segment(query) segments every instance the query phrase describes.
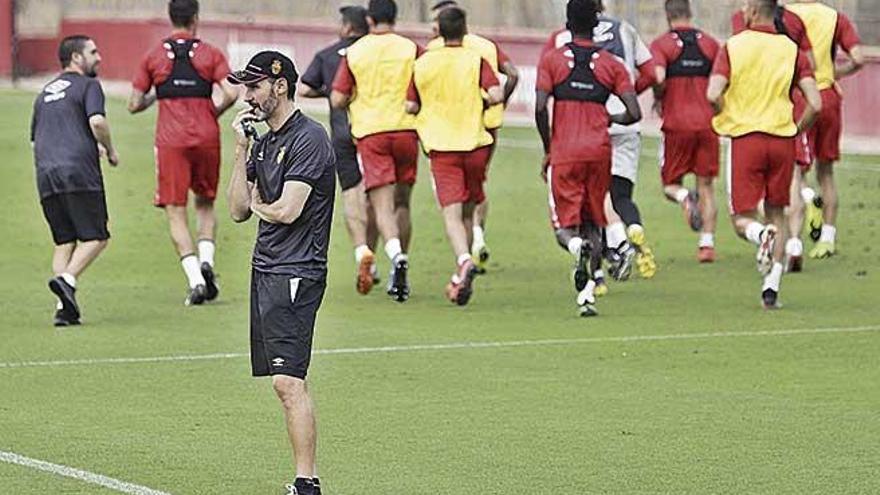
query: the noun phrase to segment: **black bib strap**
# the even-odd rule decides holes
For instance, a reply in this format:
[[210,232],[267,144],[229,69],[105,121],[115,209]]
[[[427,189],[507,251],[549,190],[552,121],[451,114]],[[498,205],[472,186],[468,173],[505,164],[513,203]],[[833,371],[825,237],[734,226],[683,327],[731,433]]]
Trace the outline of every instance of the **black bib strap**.
[[192,63],[193,50],[198,47],[200,40],[196,39],[180,40],[168,39],[163,42],[169,57],[173,59],[173,70],[167,79],[156,87],[157,99],[174,98],[212,98],[212,82],[201,77],[196,70]]
[[566,45],[572,52],[574,56],[574,66],[568,78],[554,88],[553,95],[556,100],[566,100],[598,103],[604,105],[611,95],[611,91],[606,87],[596,80],[592,64],[594,56],[600,49],[596,47],[582,47],[573,42]]
[[678,58],[671,63],[667,68],[667,77],[709,77],[712,69],[713,61],[703,53],[698,44],[699,32],[695,30],[675,30],[674,32],[683,45],[682,51]]

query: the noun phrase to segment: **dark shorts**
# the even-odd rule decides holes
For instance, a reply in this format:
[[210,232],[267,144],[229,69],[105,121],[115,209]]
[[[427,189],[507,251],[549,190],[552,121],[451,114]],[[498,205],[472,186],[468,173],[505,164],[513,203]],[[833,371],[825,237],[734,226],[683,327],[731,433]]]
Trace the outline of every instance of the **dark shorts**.
[[326,280],[314,280],[286,275],[270,274],[252,270],[251,287],[251,313],[250,318],[252,374],[256,377],[282,375],[305,379],[309,368],[316,315],[322,301],[326,286]]
[[109,239],[110,235],[107,227],[108,217],[104,192],[82,192],[76,193],[55,194],[42,199],[41,203],[44,215],[50,227],[55,245],[67,244],[76,241],[82,242]]
[[356,186],[361,183],[363,178],[357,158],[357,153],[355,145],[350,142],[340,143],[342,142],[334,142],[333,146],[337,161],[337,174],[341,190],[346,191]]
[[221,155],[219,146],[189,147],[157,147],[155,151],[156,156],[157,188],[153,203],[158,207],[173,206],[186,206],[188,201],[188,194],[191,189],[197,196],[211,200],[216,198],[219,181]]

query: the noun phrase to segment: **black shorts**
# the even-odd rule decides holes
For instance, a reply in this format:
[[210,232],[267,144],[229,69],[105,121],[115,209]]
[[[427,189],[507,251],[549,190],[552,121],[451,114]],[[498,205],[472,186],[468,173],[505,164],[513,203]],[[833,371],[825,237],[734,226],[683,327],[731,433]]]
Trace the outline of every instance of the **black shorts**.
[[109,239],[110,235],[107,227],[108,217],[104,192],[80,192],[78,193],[66,193],[49,196],[41,200],[44,215],[50,227],[55,245],[67,244],[76,241],[82,242]]
[[334,143],[334,150],[337,160],[337,173],[342,191],[348,190],[356,186],[361,183],[363,178],[358,161],[356,149],[354,144],[349,142],[343,143]]
[[286,375],[305,380],[309,367],[316,314],[322,302],[327,280],[315,280],[287,275],[270,274],[252,270],[251,287],[251,312],[250,321],[252,374],[256,377],[276,375]]

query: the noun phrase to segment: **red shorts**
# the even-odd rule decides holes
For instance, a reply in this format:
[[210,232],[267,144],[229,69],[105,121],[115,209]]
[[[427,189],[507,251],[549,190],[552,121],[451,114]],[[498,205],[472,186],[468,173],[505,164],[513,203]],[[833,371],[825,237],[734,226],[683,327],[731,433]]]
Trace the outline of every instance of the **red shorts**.
[[684,176],[691,173],[699,177],[705,177],[714,178],[718,176],[719,166],[719,138],[712,130],[702,131],[664,131],[661,142],[660,158],[661,162],[661,178],[664,186],[681,184]]
[[445,207],[457,203],[470,203],[479,204],[485,200],[485,194],[483,186],[486,178],[486,171],[492,150],[491,146],[486,146],[470,152],[440,152],[434,151],[430,153],[431,168],[436,196],[441,207]]
[[[831,163],[840,160],[840,142],[842,131],[842,100],[838,92],[833,88],[821,90],[822,104],[822,109],[812,127],[805,132],[806,138],[806,143],[799,141],[797,148],[797,162],[805,171],[810,169],[813,160],[825,163]],[[805,108],[806,102],[803,96],[799,91],[795,91],[793,99],[795,106],[795,118],[799,119]]]
[[188,191],[192,190],[196,196],[211,200],[216,198],[219,179],[221,153],[219,146],[190,147],[163,147],[155,147],[157,178],[157,189],[154,199],[154,204],[160,208],[168,205],[179,206],[186,206],[188,202]]
[[400,183],[412,185],[416,182],[418,157],[419,151],[418,136],[415,131],[397,131],[374,134],[358,139],[356,144],[358,161],[362,172],[364,184],[367,191],[383,186]]
[[766,205],[780,207],[789,206],[791,184],[794,170],[795,148],[795,138],[790,138],[773,136],[761,133],[754,133],[732,139],[728,152],[728,184],[731,210],[735,215],[757,210],[759,204],[763,199]]
[[564,163],[551,165],[547,172],[550,194],[549,198],[551,219],[554,229],[579,227],[588,221],[599,227],[604,227],[607,223],[604,211],[604,202],[611,185],[611,162],[610,157],[606,161],[592,162]]

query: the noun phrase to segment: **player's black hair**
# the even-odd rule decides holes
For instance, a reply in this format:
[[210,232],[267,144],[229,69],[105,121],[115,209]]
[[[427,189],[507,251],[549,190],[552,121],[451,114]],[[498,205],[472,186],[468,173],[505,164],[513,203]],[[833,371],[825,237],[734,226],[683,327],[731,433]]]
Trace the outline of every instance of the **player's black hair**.
[[199,4],[198,0],[170,0],[168,4],[168,12],[170,20],[175,27],[182,28],[190,28],[199,12]]
[[592,37],[593,30],[598,23],[597,14],[597,10],[595,0],[569,0],[567,7],[567,28],[571,31],[574,36]]
[[431,11],[434,12],[445,7],[454,6],[458,6],[457,0],[440,0],[432,6]]
[[62,69],[68,67],[72,60],[73,54],[83,54],[86,44],[91,38],[84,35],[73,35],[64,38],[59,45],[58,56]]
[[603,0],[594,0],[595,5],[597,13],[601,13],[605,11],[605,6],[604,8]]
[[341,9],[342,21],[351,26],[356,35],[363,35],[369,33],[369,26],[367,20],[367,15],[366,10],[360,7],[350,7]]
[[465,11],[457,7],[452,7],[444,10],[438,15],[439,33],[446,40],[462,40],[467,32],[467,28],[466,15]]
[[394,24],[396,21],[398,10],[396,2],[393,0],[370,0],[368,6],[368,15],[376,23]]
[[665,9],[668,17],[672,19],[688,19],[692,18],[692,12],[689,0],[666,0]]

